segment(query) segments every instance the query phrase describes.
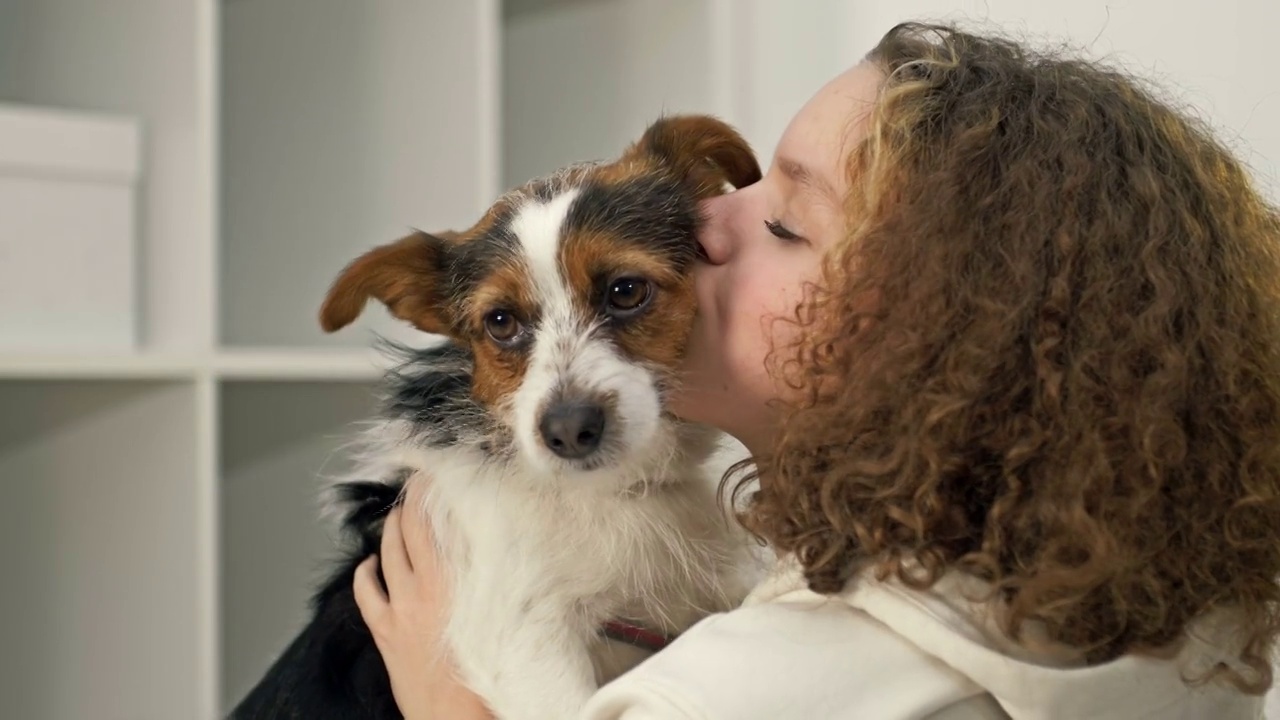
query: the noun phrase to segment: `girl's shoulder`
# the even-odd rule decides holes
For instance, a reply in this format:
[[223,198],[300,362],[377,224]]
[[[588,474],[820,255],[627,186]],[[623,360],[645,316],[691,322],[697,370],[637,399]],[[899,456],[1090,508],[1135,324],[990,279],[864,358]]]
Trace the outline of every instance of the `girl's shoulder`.
[[866,575],[852,579],[841,594],[824,598],[808,590],[795,559],[784,558],[744,603],[750,605],[826,600],[836,601],[873,619],[918,648],[923,653],[959,673],[994,697],[1009,715],[1017,720],[1047,718],[1093,718],[1098,720],[1158,717],[1172,720],[1211,717],[1225,719],[1260,717],[1264,698],[1246,695],[1224,683],[1190,685],[1183,681],[1219,664],[1236,662],[1224,617],[1208,618],[1189,630],[1187,641],[1175,657],[1165,659],[1131,654],[1100,665],[1086,665],[1080,652],[1052,643],[1029,624],[1016,642],[1001,630],[997,605],[988,599],[987,585],[957,571],[946,575],[928,591],[911,590],[895,580],[879,581]]
[[[1129,656],[1101,666],[1083,666],[1070,653],[1046,644],[1015,644],[998,632],[988,606],[976,598],[978,588],[962,578],[946,578],[929,592],[911,591],[895,583],[860,578],[839,595],[822,596],[808,590],[794,562],[783,559],[737,610],[708,617],[662,652],[601,690],[590,704],[586,717],[637,720],[648,718],[882,718],[888,720],[950,717],[948,709],[966,708],[955,717],[1036,720],[1043,718],[1250,718],[1260,717],[1261,700],[1218,685],[1195,688],[1183,684],[1177,663]],[[1194,651],[1208,659],[1216,656],[1209,645]]]
[[[637,720],[648,718],[733,718],[737,720],[801,718],[931,718],[942,708],[982,698],[982,689],[962,674],[939,663],[891,628],[835,598],[806,597],[773,599],[747,603],[740,608],[704,619],[663,651],[601,690],[591,703],[586,717]],[[986,720],[1005,716],[989,713],[964,717]]]

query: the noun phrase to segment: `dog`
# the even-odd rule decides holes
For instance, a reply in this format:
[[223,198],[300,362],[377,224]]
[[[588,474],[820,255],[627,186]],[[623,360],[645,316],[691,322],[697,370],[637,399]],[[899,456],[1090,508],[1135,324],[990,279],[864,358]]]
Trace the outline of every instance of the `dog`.
[[533,720],[573,718],[593,692],[705,616],[737,606],[749,587],[749,543],[721,505],[704,467],[720,437],[714,430],[676,418],[666,409],[696,309],[691,270],[699,255],[700,200],[759,181],[761,171],[748,144],[731,126],[709,115],[676,115],[657,120],[614,161],[576,164],[506,193],[467,231],[416,233],[369,251],[341,269],[319,313],[323,330],[333,333],[354,321],[373,298],[395,317],[448,342],[425,350],[391,347],[401,358],[387,376],[386,403],[364,440],[359,478],[334,485],[334,505],[354,542],[341,566],[313,597],[311,620],[231,714],[232,720],[399,718],[384,665],[352,597],[353,570],[365,557],[378,552],[382,519],[401,498],[406,483],[424,483],[425,512],[451,579],[453,605],[444,636],[463,679],[500,719]]

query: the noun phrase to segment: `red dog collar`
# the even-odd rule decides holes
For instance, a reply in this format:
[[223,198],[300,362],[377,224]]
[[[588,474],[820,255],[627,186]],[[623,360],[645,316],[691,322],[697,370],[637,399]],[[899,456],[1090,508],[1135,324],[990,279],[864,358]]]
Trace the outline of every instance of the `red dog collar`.
[[630,644],[654,652],[660,651],[675,639],[621,620],[609,620],[603,625],[602,632],[609,639]]

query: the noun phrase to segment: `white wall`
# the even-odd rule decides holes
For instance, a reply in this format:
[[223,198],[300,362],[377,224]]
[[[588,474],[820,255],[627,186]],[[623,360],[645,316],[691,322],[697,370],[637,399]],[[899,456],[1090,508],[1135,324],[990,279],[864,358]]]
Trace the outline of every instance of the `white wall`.
[[734,26],[725,30],[732,36],[731,113],[767,166],[777,140],[796,111],[828,79],[859,60],[891,26],[904,20],[955,20],[975,28],[995,28],[1038,43],[1068,43],[1093,56],[1110,60],[1158,83],[1173,98],[1209,120],[1255,172],[1257,179],[1280,202],[1280,77],[1270,59],[1271,29],[1280,23],[1280,3],[1275,0],[1077,0],[719,0],[732,3]]
[[831,22],[851,10],[851,0],[718,0],[731,6],[731,27],[722,29],[729,37],[729,88],[712,88],[724,92],[727,99],[725,111],[751,144],[765,170],[770,163],[777,141],[796,112],[825,83],[849,65],[848,34],[845,23]]
[[956,20],[1009,31],[1033,41],[1066,42],[1079,46],[1092,56],[1106,58],[1159,83],[1175,99],[1190,106],[1216,126],[1227,141],[1251,167],[1272,198],[1280,200],[1277,172],[1280,167],[1280,85],[1274,59],[1274,29],[1280,22],[1280,2],[1273,0],[1074,0],[1070,2],[1035,0],[847,0],[843,5],[846,43],[842,64],[854,64],[892,25],[905,20]]

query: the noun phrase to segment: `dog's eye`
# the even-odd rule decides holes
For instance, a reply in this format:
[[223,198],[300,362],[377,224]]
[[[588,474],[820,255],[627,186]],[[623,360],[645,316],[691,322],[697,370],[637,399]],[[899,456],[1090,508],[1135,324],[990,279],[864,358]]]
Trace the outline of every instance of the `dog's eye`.
[[484,318],[484,325],[486,332],[492,339],[500,344],[510,344],[519,338],[521,328],[521,324],[511,312],[502,309],[489,312]]
[[607,308],[612,314],[625,315],[636,311],[645,305],[651,295],[651,287],[648,281],[637,278],[623,278],[615,281],[608,287],[606,299]]

